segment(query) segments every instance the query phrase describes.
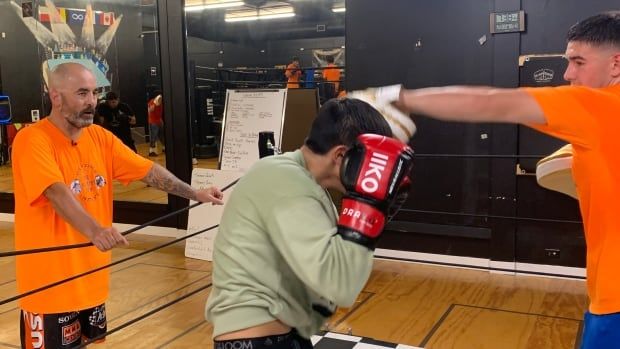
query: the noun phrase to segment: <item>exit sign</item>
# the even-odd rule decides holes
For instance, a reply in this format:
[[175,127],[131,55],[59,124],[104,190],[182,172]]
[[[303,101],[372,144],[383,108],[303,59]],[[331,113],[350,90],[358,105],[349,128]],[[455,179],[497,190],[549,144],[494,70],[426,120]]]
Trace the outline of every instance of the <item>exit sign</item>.
[[491,33],[501,33],[520,32],[525,30],[525,15],[524,11],[508,11],[504,12],[495,12],[490,14],[490,29]]

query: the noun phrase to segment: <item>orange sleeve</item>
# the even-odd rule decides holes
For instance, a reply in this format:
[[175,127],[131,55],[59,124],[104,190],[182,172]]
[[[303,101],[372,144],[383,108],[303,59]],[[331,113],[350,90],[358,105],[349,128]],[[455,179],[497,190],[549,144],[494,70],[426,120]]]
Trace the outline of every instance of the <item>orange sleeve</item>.
[[288,64],[290,65],[287,65],[287,67],[285,71],[285,76],[288,78],[290,78],[292,74],[292,64]]
[[563,86],[559,87],[522,88],[534,98],[541,108],[546,120],[546,124],[529,124],[525,125],[539,131],[577,145],[588,147],[594,146],[597,141],[597,130],[599,126],[599,118],[604,114],[599,111],[602,94],[595,89],[575,86]]
[[50,141],[45,134],[41,133],[39,130],[26,128],[22,132],[18,132],[14,140],[12,151],[13,175],[21,178],[23,186],[19,192],[25,194],[27,202],[31,205],[37,205],[47,202],[47,198],[42,193],[51,185],[58,182],[65,183],[64,178],[62,173],[55,160],[54,153]]
[[140,180],[145,177],[153,166],[153,162],[139,155],[122,143],[122,141],[110,133],[106,133],[112,144],[112,148],[113,156],[112,160],[113,170],[113,178],[126,185],[131,181]]

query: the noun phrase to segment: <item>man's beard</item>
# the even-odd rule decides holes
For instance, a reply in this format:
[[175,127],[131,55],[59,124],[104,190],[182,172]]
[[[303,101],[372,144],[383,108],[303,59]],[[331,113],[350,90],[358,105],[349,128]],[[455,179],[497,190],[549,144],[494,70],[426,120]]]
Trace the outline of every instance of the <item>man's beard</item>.
[[69,124],[78,129],[84,128],[89,126],[93,124],[94,119],[95,109],[92,105],[78,112],[69,111],[65,110],[65,106],[68,104],[65,96],[61,94],[62,103],[60,112],[66,119]]
[[90,107],[76,113],[69,113],[65,114],[68,122],[70,124],[74,127],[80,129],[89,126],[93,124],[95,109]]

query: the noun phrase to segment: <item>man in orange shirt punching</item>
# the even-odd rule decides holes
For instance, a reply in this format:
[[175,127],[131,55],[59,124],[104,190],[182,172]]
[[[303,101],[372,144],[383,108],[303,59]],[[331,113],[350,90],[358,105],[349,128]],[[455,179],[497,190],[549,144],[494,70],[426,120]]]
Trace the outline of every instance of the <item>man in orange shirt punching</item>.
[[398,86],[390,86],[358,92],[371,97],[378,106],[392,103],[409,112],[448,121],[520,123],[573,144],[573,177],[576,184],[587,244],[587,286],[590,299],[589,311],[585,314],[581,348],[617,348],[620,344],[620,236],[620,135],[620,12],[614,11],[593,16],[574,25],[568,32],[566,54],[568,65],[564,77],[571,86],[532,88],[505,89],[486,87],[451,87],[405,90]]
[[334,61],[334,56],[326,56],[326,60],[328,64],[324,69],[322,75],[324,80],[328,83],[333,84],[333,89],[332,93],[328,96],[328,99],[336,97],[339,91],[339,85],[341,73],[340,69],[335,66]]
[[300,67],[300,62],[298,57],[293,57],[292,61],[287,67],[285,73],[286,78],[288,79],[287,88],[300,88],[300,78],[302,74]]
[[[96,246],[92,247],[17,256],[16,261],[18,291],[23,293],[108,264],[111,258],[110,248],[129,243],[112,225],[113,179],[125,183],[139,179],[151,186],[192,200],[221,204],[222,192],[216,188],[197,190],[180,180],[164,168],[136,154],[111,133],[97,125],[92,125],[97,103],[95,77],[88,69],[78,63],[65,63],[56,67],[49,78],[49,93],[53,108],[49,117],[19,132],[14,141],[12,150],[15,202],[15,248],[21,250],[91,242]],[[82,338],[93,338],[106,331],[105,303],[109,292],[109,269],[100,271],[31,295],[20,300],[21,315],[20,320],[22,348],[68,348],[80,345]]]

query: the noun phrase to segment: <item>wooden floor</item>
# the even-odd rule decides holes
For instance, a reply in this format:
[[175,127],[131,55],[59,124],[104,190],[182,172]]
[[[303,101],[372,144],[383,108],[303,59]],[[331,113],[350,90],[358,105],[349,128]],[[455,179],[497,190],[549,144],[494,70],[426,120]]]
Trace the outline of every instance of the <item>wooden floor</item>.
[[[139,181],[133,182],[125,186],[117,181],[113,181],[114,191],[114,198],[118,201],[134,201],[156,203],[167,203],[169,197],[166,193],[148,186],[144,183]],[[0,166],[0,192],[13,192],[13,180],[11,164]],[[143,156],[148,158],[165,167],[165,154],[161,153],[154,157],[148,157],[149,148],[148,143],[137,144],[138,153]],[[218,165],[218,158],[212,158],[210,159],[197,159],[198,163],[193,167],[198,168],[205,168],[216,169]]]
[[[385,341],[429,348],[554,348],[574,348],[587,300],[584,281],[495,274],[487,272],[381,260],[376,260],[371,278],[354,307],[350,309],[340,309],[329,322],[327,329],[331,331],[369,337]],[[211,325],[204,320],[203,310],[210,288],[211,263],[183,257],[184,244],[180,243],[114,267],[111,279],[112,290],[107,306],[108,330],[112,330],[145,313],[180,297],[196,291],[193,295],[153,315],[110,335],[105,343],[93,348],[211,348]],[[0,348],[15,348],[19,347],[18,314],[16,303],[0,306]],[[114,261],[171,240],[166,238],[130,234],[131,246],[113,251]],[[16,295],[13,258],[2,258],[0,262],[0,300]],[[12,223],[0,222],[0,251],[13,250]]]

